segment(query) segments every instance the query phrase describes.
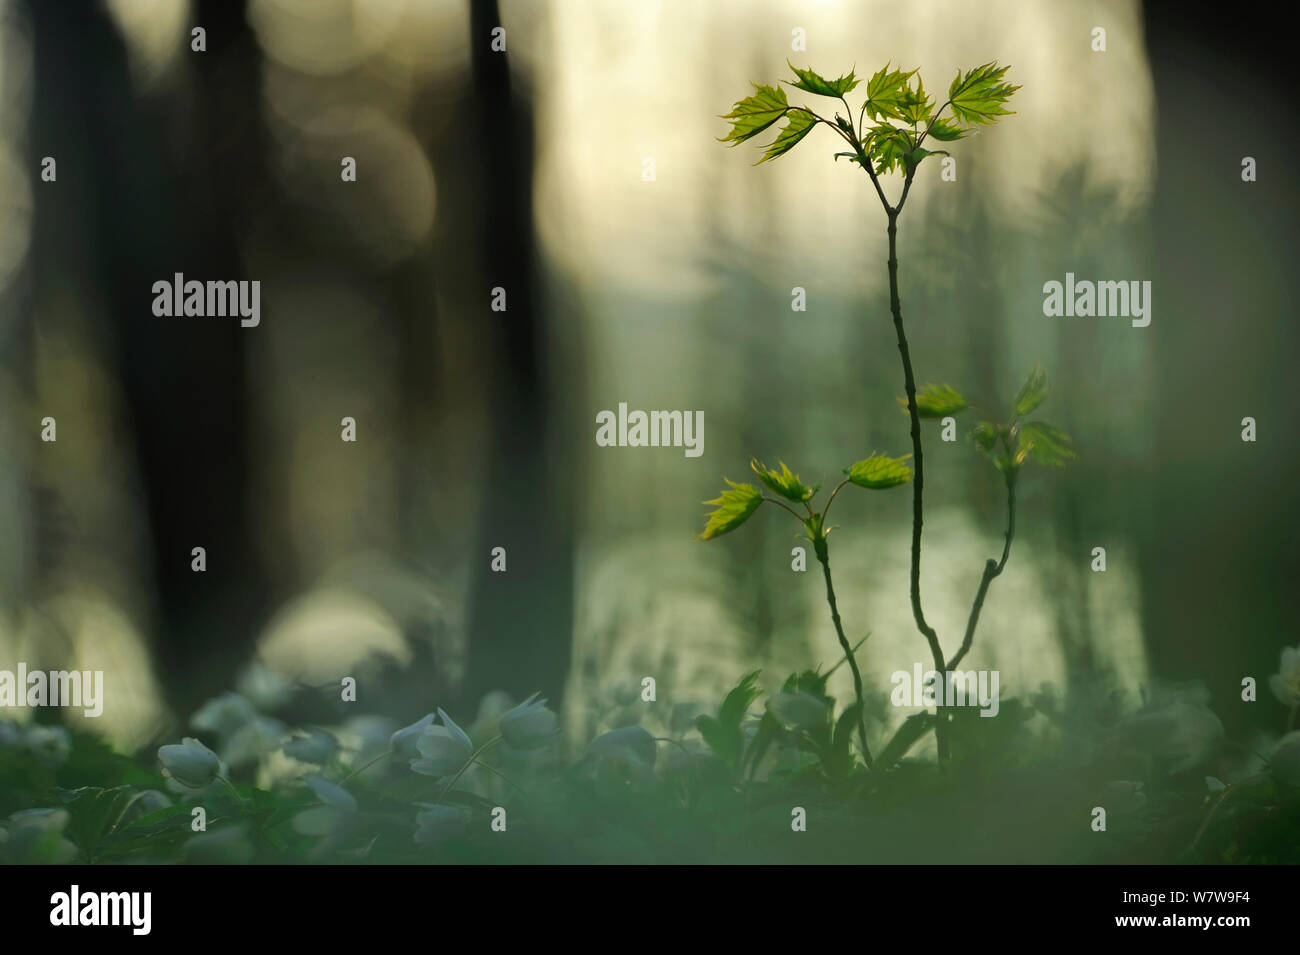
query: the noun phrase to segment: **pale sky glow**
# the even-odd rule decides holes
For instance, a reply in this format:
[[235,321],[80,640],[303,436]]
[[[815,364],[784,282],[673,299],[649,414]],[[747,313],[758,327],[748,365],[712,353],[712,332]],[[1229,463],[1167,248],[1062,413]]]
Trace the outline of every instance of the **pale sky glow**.
[[[704,4],[683,0],[634,4],[597,0],[550,5],[548,55],[530,65],[542,115],[538,191],[539,222],[548,253],[571,269],[673,298],[703,295],[708,290],[706,214],[720,216],[726,240],[759,262],[785,260],[815,279],[870,281],[851,267],[884,243],[870,182],[855,167],[827,162],[841,144],[821,128],[778,164],[748,169],[760,154],[751,142],[729,150],[715,141],[728,127],[718,116],[758,83],[790,77],[785,60],[835,76],[854,68],[866,76],[889,60],[910,68],[920,64],[932,90],[942,93],[956,71],[993,59],[1014,65],[1008,78],[1024,86],[1013,103],[1019,115],[1000,126],[997,134],[962,141],[958,174],[979,175],[994,213],[1011,218],[1031,212],[1036,195],[1072,164],[1085,163],[1095,186],[1115,189],[1125,210],[1139,210],[1151,188],[1155,145],[1141,131],[1153,128],[1153,97],[1137,1],[1069,5],[1049,2],[821,3],[738,0]],[[775,209],[782,240],[775,243],[759,229],[758,206]],[[925,205],[943,200],[941,188],[916,190],[912,216],[921,219]],[[1092,53],[1089,33],[1095,24],[1107,28],[1108,52]],[[791,29],[806,30],[808,52],[791,52]],[[657,182],[640,179],[645,156],[656,159]],[[1082,75],[1094,93],[1084,102],[1077,95]],[[791,103],[820,99],[790,90]],[[938,181],[937,163],[922,173]]]

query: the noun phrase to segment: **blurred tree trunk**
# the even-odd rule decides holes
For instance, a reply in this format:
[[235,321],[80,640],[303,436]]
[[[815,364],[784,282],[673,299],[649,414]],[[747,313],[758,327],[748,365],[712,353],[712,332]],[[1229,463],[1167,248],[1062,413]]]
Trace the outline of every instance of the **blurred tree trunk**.
[[[473,136],[466,137],[477,170],[477,231],[482,257],[477,271],[483,285],[472,298],[487,354],[465,357],[489,371],[492,437],[481,506],[480,545],[469,558],[474,573],[469,609],[469,647],[463,698],[471,702],[490,689],[503,689],[517,696],[539,690],[555,700],[563,690],[572,652],[573,590],[571,501],[570,456],[564,453],[552,409],[555,403],[547,370],[548,347],[536,261],[532,213],[533,131],[530,107],[512,93],[508,53],[491,49],[492,30],[501,23],[496,0],[472,0],[470,38],[474,86],[467,105]],[[506,548],[507,572],[494,574],[489,568],[489,554],[493,547]],[[493,313],[488,306],[492,287],[506,289],[507,311]]]
[[[1297,399],[1293,361],[1298,331],[1285,306],[1294,299],[1293,275],[1284,265],[1296,243],[1300,213],[1291,166],[1300,141],[1285,92],[1291,86],[1291,51],[1288,30],[1260,30],[1256,18],[1222,16],[1222,8],[1192,3],[1181,7],[1177,17],[1148,4],[1145,31],[1155,78],[1158,163],[1153,215],[1157,230],[1156,317],[1144,334],[1159,334],[1156,443],[1150,452],[1163,477],[1149,492],[1142,561],[1144,623],[1153,674],[1172,679],[1202,679],[1211,688],[1212,704],[1230,729],[1248,719],[1282,725],[1281,709],[1266,687],[1282,646],[1295,645],[1294,580],[1300,568],[1300,550],[1293,530],[1298,514],[1294,483],[1300,455],[1292,419]],[[1205,118],[1214,115],[1234,115],[1233,136],[1206,135]],[[1260,707],[1241,704],[1241,679],[1253,675],[1260,685]],[[1242,182],[1242,159],[1248,155],[1258,160],[1258,182]],[[1241,441],[1241,418],[1257,419],[1257,443]]]
[[[171,129],[132,95],[124,46],[101,4],[86,0],[52,3],[28,0],[36,59],[32,138],[40,151],[58,158],[59,181],[37,190],[37,239],[33,266],[39,289],[57,288],[78,247],[85,247],[90,287],[101,291],[101,301],[86,304],[110,322],[100,333],[117,365],[142,495],[148,510],[153,565],[144,569],[154,586],[154,661],[168,703],[183,716],[199,699],[229,686],[252,643],[263,604],[248,489],[248,390],[245,347],[256,330],[241,328],[237,319],[161,318],[152,315],[152,283],[182,271],[188,279],[245,280],[237,247],[243,226],[240,213],[256,207],[263,148],[260,124],[260,60],[239,2],[200,2],[195,22],[207,30],[207,52],[184,52],[197,76],[186,130]],[[206,548],[207,573],[191,571],[191,550]],[[178,142],[185,151],[182,163],[170,162]]]

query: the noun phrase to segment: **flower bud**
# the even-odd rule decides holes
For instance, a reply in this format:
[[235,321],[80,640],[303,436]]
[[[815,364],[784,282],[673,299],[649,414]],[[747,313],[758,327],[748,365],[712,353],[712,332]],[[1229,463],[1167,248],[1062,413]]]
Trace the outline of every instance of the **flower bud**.
[[499,730],[506,743],[513,748],[523,750],[538,749],[548,744],[556,733],[558,722],[557,715],[546,707],[546,699],[538,700],[536,693],[528,700],[501,716],[499,723]]
[[613,759],[627,763],[634,768],[649,769],[654,767],[657,757],[657,744],[652,734],[641,726],[630,726],[606,732],[592,740],[586,749],[589,755]]
[[307,736],[296,737],[285,743],[283,749],[285,754],[302,762],[319,765],[327,762],[339,752],[339,743],[333,735],[321,729],[309,729]]
[[197,739],[185,737],[181,744],[165,745],[159,748],[158,753],[163,775],[190,789],[201,789],[214,782],[221,772],[221,763],[216,754]]
[[1300,647],[1287,647],[1282,650],[1278,673],[1271,675],[1269,682],[1271,689],[1280,702],[1288,706],[1300,706]]
[[442,720],[442,725],[428,726],[418,738],[416,746],[423,759],[411,760],[411,770],[424,775],[443,776],[454,774],[463,767],[474,751],[469,736],[440,708],[438,714]]
[[394,732],[390,738],[389,744],[394,755],[404,758],[410,758],[416,755],[417,741],[420,736],[435,718],[435,714],[430,713],[418,721]]

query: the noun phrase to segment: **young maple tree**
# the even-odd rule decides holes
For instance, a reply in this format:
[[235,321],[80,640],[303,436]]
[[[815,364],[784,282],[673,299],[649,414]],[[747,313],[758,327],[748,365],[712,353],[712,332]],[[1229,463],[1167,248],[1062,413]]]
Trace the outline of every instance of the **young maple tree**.
[[[865,763],[873,766],[866,737],[861,677],[839,616],[830,572],[825,515],[840,488],[849,483],[876,488],[896,486],[911,480],[913,491],[910,580],[911,609],[917,628],[927,642],[936,672],[943,676],[968,653],[989,586],[1006,565],[1015,528],[1015,488],[1020,466],[1031,459],[1048,466],[1061,466],[1074,456],[1070,438],[1058,428],[1041,422],[1022,423],[1021,418],[1035,410],[1047,395],[1046,374],[1037,365],[1014,400],[1012,415],[1003,423],[980,421],[971,431],[972,442],[1005,476],[1009,517],[1001,559],[987,561],[959,651],[946,660],[937,632],[924,615],[920,587],[920,563],[923,520],[924,459],[919,421],[955,415],[968,407],[965,397],[950,385],[926,385],[918,391],[902,316],[897,251],[898,222],[920,165],[930,156],[950,154],[928,146],[955,141],[1012,113],[1004,105],[1020,87],[1004,81],[1009,68],[992,62],[956,74],[941,105],[926,90],[918,70],[904,71],[885,66],[866,81],[866,96],[855,115],[847,96],[862,84],[853,71],[832,81],[811,70],[790,66],[796,78],[786,86],[842,103],[844,111],[828,119],[809,107],[790,103],[782,86],[755,85],[755,91],[723,116],[733,127],[720,141],[734,145],[751,139],[784,118],[785,123],[756,165],[785,155],[819,125],[830,127],[850,148],[833,155],[857,164],[869,177],[887,218],[890,307],[903,369],[905,395],[899,399],[909,415],[912,453],[896,459],[877,454],[851,467],[820,513],[809,502],[820,486],[806,487],[782,463],[780,473],[753,461],[751,465],[765,485],[781,497],[806,509],[804,516],[747,484],[734,484],[709,504],[717,506],[700,538],[709,539],[737,528],[766,500],[784,507],[803,523],[824,572],[827,597],[839,642],[852,671],[857,698],[857,723]],[[940,763],[950,754],[943,708],[933,722]],[[897,203],[891,204],[881,181],[889,173],[903,176]]]

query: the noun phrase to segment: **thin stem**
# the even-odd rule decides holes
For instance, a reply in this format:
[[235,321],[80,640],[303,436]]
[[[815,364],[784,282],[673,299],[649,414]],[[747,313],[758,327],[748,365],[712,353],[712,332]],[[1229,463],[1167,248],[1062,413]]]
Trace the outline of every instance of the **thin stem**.
[[860,138],[860,134],[858,130],[854,128],[853,124],[851,107],[845,97],[841,95],[840,98],[846,109],[846,120],[853,134],[854,138]]
[[392,755],[391,749],[386,749],[374,758],[368,761],[363,765],[351,771],[340,780],[339,784],[344,783],[355,776],[363,772],[371,766],[383,759]]
[[920,146],[923,141],[929,136],[933,127],[940,117],[943,111],[951,104],[951,99],[939,107],[934,113],[925,130],[916,141],[916,146]]
[[[877,176],[862,144],[860,134],[849,135],[836,124],[828,123],[853,149],[857,155],[861,166],[868,174],[876,191],[883,208],[887,214],[892,216],[894,212],[887,199]],[[812,114],[823,122],[827,122],[816,114]]]
[[1233,791],[1233,785],[1228,785],[1220,792],[1217,799],[1198,829],[1186,852],[1190,853],[1194,851],[1216,814]]
[[[842,656],[840,660],[835,663],[823,676],[828,677],[836,671],[843,663],[847,662],[848,656]],[[852,648],[852,654],[856,655],[856,653],[865,643],[871,634],[870,632],[862,638],[857,645]]]
[[[898,276],[897,243],[897,210],[890,210],[888,221],[890,303],[904,375],[914,463],[913,490],[913,516],[910,575],[910,592],[913,615],[917,626],[929,645],[936,671],[942,674],[946,669],[943,654],[936,631],[927,623],[923,612],[920,591],[920,561],[923,513],[924,468],[915,380],[902,318]],[[948,757],[948,742],[945,722],[941,711],[935,725],[939,763],[945,763]],[[908,173],[903,194],[904,200],[914,176]]]
[[509,786],[521,793],[526,797],[528,793],[520,786],[491,765],[476,759],[471,760],[482,768],[488,771],[502,780]]
[[855,134],[851,134],[845,131],[839,124],[826,119],[808,107],[798,106],[790,109],[798,109],[806,112],[813,116],[816,121],[827,125],[857,151],[861,152],[861,146]]
[[247,806],[251,801],[240,795],[230,780],[224,775],[218,774],[217,778],[221,780],[234,796],[241,806]]
[[1011,545],[1015,531],[1015,479],[1013,473],[1007,473],[1007,497],[1008,519],[1004,547],[1000,561],[995,562],[991,557],[986,563],[980,585],[971,610],[962,644],[958,652],[948,663],[949,668],[955,668],[971,647],[983,604],[992,581],[1001,574],[1007,562]]
[[860,163],[869,176],[875,188],[881,203],[887,215],[892,220],[896,212],[890,205],[885,195],[879,179],[871,165],[870,157],[866,155],[860,144],[856,144],[860,155]]
[[791,508],[782,502],[776,499],[764,496],[761,500],[778,505],[792,515],[803,524],[804,518]]
[[833,490],[823,510],[823,524],[828,516],[831,505],[840,491],[846,484],[850,483],[849,479],[845,479]]
[[901,211],[908,195],[914,178],[916,166],[911,166],[906,175],[903,189],[897,206],[894,211],[896,217]]
[[838,610],[829,563],[828,545],[824,536],[819,536],[814,542],[816,555],[823,567],[828,603],[838,639],[851,669],[858,706],[858,728],[864,760],[869,770],[874,766],[866,735],[865,722],[865,706],[861,675],[851,647],[846,637]]
[[441,803],[469,768],[485,752],[494,745],[502,740],[502,736],[498,735],[480,746],[472,752],[470,756],[443,790],[436,800],[435,805]]

